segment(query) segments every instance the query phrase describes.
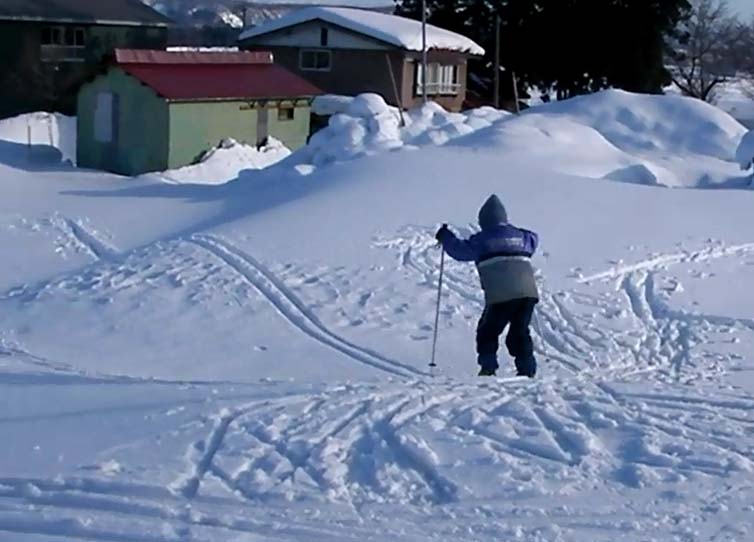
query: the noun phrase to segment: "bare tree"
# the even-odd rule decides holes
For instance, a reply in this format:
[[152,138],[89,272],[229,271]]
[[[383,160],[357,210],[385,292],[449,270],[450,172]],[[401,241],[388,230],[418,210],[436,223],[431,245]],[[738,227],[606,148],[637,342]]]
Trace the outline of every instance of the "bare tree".
[[754,101],[754,18],[747,27],[745,35],[739,48],[739,55],[740,73],[741,87],[745,95]]
[[727,0],[693,0],[691,8],[677,30],[671,41],[668,53],[668,63],[673,83],[686,95],[709,101],[714,101],[716,87],[735,75],[743,68],[741,56],[745,50],[744,44],[750,31],[749,27],[730,14]]

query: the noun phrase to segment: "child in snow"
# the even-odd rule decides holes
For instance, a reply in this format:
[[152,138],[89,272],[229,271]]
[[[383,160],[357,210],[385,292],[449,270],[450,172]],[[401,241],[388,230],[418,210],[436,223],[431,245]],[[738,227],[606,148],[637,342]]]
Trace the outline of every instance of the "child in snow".
[[476,335],[476,347],[481,376],[494,376],[498,367],[497,354],[499,338],[506,326],[510,325],[505,342],[510,355],[514,357],[518,375],[534,377],[536,370],[536,362],[533,352],[533,344],[529,330],[534,308],[540,299],[530,259],[538,246],[538,234],[509,224],[506,211],[498,197],[492,194],[478,212],[478,220],[482,231],[465,240],[460,239],[443,224],[436,234],[436,238],[450,257],[458,261],[475,261],[485,298],[485,307],[478,324]]

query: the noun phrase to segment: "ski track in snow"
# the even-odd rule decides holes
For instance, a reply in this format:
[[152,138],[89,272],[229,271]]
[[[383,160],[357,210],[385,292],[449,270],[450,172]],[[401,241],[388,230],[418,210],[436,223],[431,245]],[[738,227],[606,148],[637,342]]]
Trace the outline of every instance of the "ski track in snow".
[[[194,439],[185,453],[186,472],[176,472],[173,484],[165,486],[99,479],[62,479],[0,478],[0,533],[64,536],[73,540],[211,540],[222,534],[265,533],[283,541],[322,536],[332,540],[365,539],[371,530],[333,522],[329,531],[316,521],[281,525],[238,505],[247,503],[264,510],[267,502],[343,503],[360,518],[384,506],[461,507],[484,496],[505,500],[519,493],[542,491],[538,484],[547,477],[558,491],[589,491],[598,479],[634,488],[657,487],[659,491],[674,484],[734,479],[754,473],[754,449],[739,437],[754,434],[754,401],[742,394],[710,399],[700,394],[651,390],[651,386],[629,387],[635,375],[673,385],[719,374],[730,359],[713,359],[694,350],[706,331],[754,328],[750,320],[681,312],[670,309],[657,290],[657,273],[664,266],[752,252],[754,244],[655,258],[580,279],[580,283],[615,280],[614,291],[601,294],[542,291],[541,330],[534,324],[538,354],[557,363],[561,371],[533,381],[511,379],[507,385],[411,380],[426,375],[413,367],[354,344],[328,329],[305,303],[270,270],[231,243],[213,235],[196,234],[187,241],[210,254],[264,297],[298,331],[361,363],[404,379],[389,386],[360,385],[342,386],[305,396],[225,406],[210,418],[211,429]],[[428,287],[436,283],[435,257],[421,235],[409,233],[380,246],[399,250],[399,265],[423,277]],[[76,221],[65,220],[62,225],[93,258],[112,264],[126,257]],[[446,295],[478,308],[482,302],[471,271],[449,265]],[[73,368],[33,356],[17,346],[2,343],[0,354],[20,356],[47,368],[69,371]],[[704,515],[711,493],[699,489],[699,502],[685,505],[686,513]],[[606,313],[627,325],[606,331],[597,319]],[[108,517],[121,531],[79,519],[87,515]],[[394,539],[421,540],[421,534],[394,532]],[[28,508],[44,510],[48,517],[40,521]],[[595,512],[587,509],[571,511],[577,519]],[[668,507],[656,513],[669,519],[676,511]],[[361,294],[357,303],[364,308],[372,295]],[[754,498],[752,487],[738,486],[737,490]],[[620,530],[620,523],[606,521],[607,528]],[[451,464],[442,458],[463,458]],[[220,487],[228,499],[217,496]]]
[[90,226],[88,218],[81,218],[73,219],[65,216],[58,212],[56,212],[42,219],[33,221],[21,220],[26,228],[32,231],[50,231],[56,234],[56,252],[63,253],[69,250],[86,254],[93,260],[102,260],[111,261],[118,258],[120,251],[110,243],[104,240],[102,235]]
[[[616,376],[638,371],[652,371],[660,379],[716,378],[732,361],[731,357],[707,355],[696,347],[703,344],[709,333],[754,330],[754,319],[737,318],[686,312],[670,308],[657,289],[657,273],[668,265],[690,263],[754,253],[754,243],[717,247],[660,256],[579,279],[578,284],[615,280],[615,290],[598,295],[581,291],[551,292],[544,281],[540,281],[541,298],[532,327],[535,338],[535,349],[544,360],[553,360],[568,374],[577,375],[584,372]],[[399,266],[420,274],[428,286],[436,284],[438,271],[433,247],[427,240],[427,233],[420,228],[406,227],[396,237],[376,239],[375,246],[396,251]],[[445,276],[446,294],[452,301],[454,296],[481,309],[483,302],[478,290],[478,281],[471,266],[449,263]]]
[[681,263],[692,263],[727,257],[754,253],[754,243],[745,243],[738,245],[711,247],[696,251],[666,254],[661,255],[640,261],[634,264],[620,265],[605,271],[578,278],[577,282],[584,284],[605,279],[616,279],[638,271],[650,271]]
[[[0,478],[0,532],[56,534],[74,539],[131,540],[174,539],[154,537],[167,524],[172,532],[202,540],[239,532],[262,532],[275,521],[263,518],[266,505],[281,502],[308,507],[326,503],[347,505],[358,517],[374,517],[383,505],[434,507],[465,517],[464,508],[483,496],[504,502],[517,492],[537,491],[542,478],[550,479],[555,492],[591,491],[596,481],[668,491],[676,484],[687,482],[697,486],[699,502],[684,502],[682,513],[702,514],[711,497],[707,489],[754,473],[753,449],[739,439],[742,432],[754,432],[754,400],[742,394],[713,399],[693,394],[682,396],[666,391],[646,391],[644,387],[596,383],[594,388],[567,379],[529,383],[517,379],[504,388],[447,382],[341,386],[308,395],[252,402],[221,410],[211,418],[211,429],[187,449],[188,476],[167,487],[116,479],[76,478],[64,479]],[[78,519],[92,515],[125,525],[123,532],[101,529]],[[679,511],[677,502],[657,503],[658,522]],[[297,539],[293,532],[299,526],[287,523],[280,534],[284,540]],[[25,513],[28,505],[45,512],[44,522]],[[589,511],[573,507],[569,515],[589,517]],[[209,478],[214,482],[210,492],[203,490]],[[569,532],[567,521],[560,524],[564,534]],[[341,531],[357,535],[344,523]],[[741,488],[745,495],[754,496],[751,488]],[[397,538],[411,540],[411,532]]]
[[83,246],[95,259],[108,260],[115,260],[118,256],[120,252],[114,247],[108,243],[100,239],[97,235],[85,228],[81,222],[69,219],[65,219],[64,223],[71,235],[79,245]]
[[359,362],[401,377],[425,375],[427,374],[410,365],[391,359],[371,350],[357,346],[328,329],[304,303],[267,269],[252,257],[231,244],[214,236],[203,234],[197,234],[192,237],[192,242],[208,251],[221,260],[243,277],[273,305],[284,318],[296,328],[318,341]]

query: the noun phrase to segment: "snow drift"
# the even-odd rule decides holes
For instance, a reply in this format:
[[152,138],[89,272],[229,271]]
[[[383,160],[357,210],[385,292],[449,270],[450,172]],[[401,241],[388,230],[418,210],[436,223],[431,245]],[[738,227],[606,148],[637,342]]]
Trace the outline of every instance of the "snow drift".
[[704,102],[685,97],[644,95],[615,90],[608,90],[590,95],[534,107],[517,116],[487,107],[459,113],[449,113],[433,102],[404,114],[402,127],[399,110],[388,106],[378,95],[366,94],[357,97],[325,96],[315,100],[314,112],[331,116],[328,126],[313,136],[308,146],[294,156],[300,172],[310,173],[313,168],[366,155],[422,146],[451,144],[551,165],[555,171],[605,180],[672,187],[738,187],[747,183],[735,162],[735,151],[747,130],[726,113]]
[[[654,184],[671,187],[695,187],[740,185],[744,182],[734,163],[735,150],[746,129],[726,113],[702,101],[684,97],[635,94],[618,90],[608,90],[564,101],[547,104],[528,110],[518,121],[542,128],[540,137],[534,137],[528,142],[533,149],[543,146],[556,152],[564,149],[563,140],[573,143],[574,159],[578,156],[578,165],[568,171],[574,174],[642,184]],[[567,122],[578,124],[569,137],[562,135]],[[555,141],[551,136],[554,127],[562,136]]]
[[401,114],[397,108],[387,105],[383,98],[377,94],[365,93],[354,98],[342,96],[324,96],[316,98],[313,105],[313,113],[330,116],[328,126],[313,135],[307,147],[296,153],[295,159],[298,164],[308,164],[317,167],[331,163],[403,148],[412,149],[420,146],[441,145],[457,137],[472,133],[510,115],[506,112],[487,107],[472,110],[465,113],[450,113],[434,102],[430,102],[419,108]]
[[751,130],[744,135],[736,151],[736,160],[742,170],[750,170],[754,164],[754,130]]
[[[749,178],[741,173],[741,168],[747,169],[754,155],[745,128],[724,111],[698,100],[677,96],[644,95],[615,90],[608,90],[563,101],[538,105],[517,115],[487,107],[452,114],[433,102],[403,113],[387,104],[379,95],[367,93],[354,97],[331,95],[318,97],[313,103],[313,113],[330,117],[328,125],[311,137],[308,145],[292,154],[277,141],[262,149],[228,141],[209,151],[199,164],[147,175],[173,183],[222,184],[254,171],[276,165],[275,173],[310,175],[316,168],[365,156],[429,146],[452,145],[551,165],[552,171],[604,180],[671,187],[742,187],[750,184]],[[38,113],[0,121],[0,139],[12,143],[5,151],[6,161],[20,159],[30,126],[36,159],[75,161],[75,118]]]
[[263,169],[287,157],[291,152],[283,143],[270,136],[266,145],[259,148],[241,143],[231,138],[224,139],[218,146],[205,152],[197,163],[187,166],[158,173],[148,174],[168,182],[183,184],[184,183],[213,185],[222,184],[237,178],[242,171]]
[[[20,115],[12,118],[0,120],[0,146],[4,142],[16,145],[6,145],[7,149],[0,149],[5,158],[17,159],[23,157],[35,161],[67,161],[75,165],[76,157],[76,118],[56,113],[37,112]],[[20,146],[27,146],[27,152],[20,152]],[[31,157],[28,152],[28,145],[31,145]]]

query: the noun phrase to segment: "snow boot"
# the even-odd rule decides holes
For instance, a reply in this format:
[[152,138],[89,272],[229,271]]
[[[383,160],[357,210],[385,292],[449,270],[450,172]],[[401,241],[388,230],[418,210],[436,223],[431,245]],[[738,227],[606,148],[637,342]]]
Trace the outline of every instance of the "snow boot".
[[515,360],[515,364],[517,371],[517,376],[525,376],[530,378],[534,378],[536,371],[536,361],[533,355],[517,358]]
[[498,364],[497,357],[494,353],[492,354],[487,353],[483,354],[478,354],[478,363],[480,367],[480,372],[477,374],[480,376],[494,376],[499,366]]

